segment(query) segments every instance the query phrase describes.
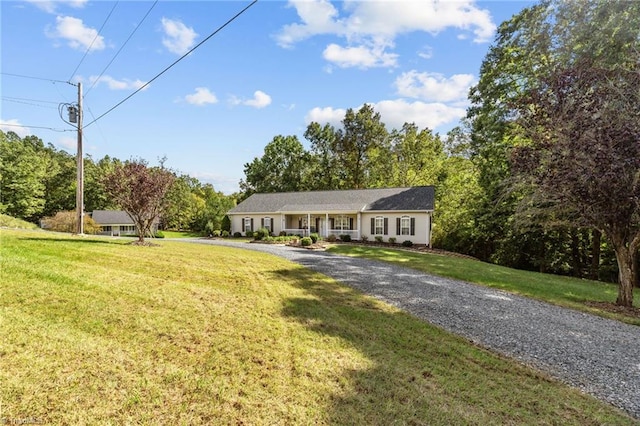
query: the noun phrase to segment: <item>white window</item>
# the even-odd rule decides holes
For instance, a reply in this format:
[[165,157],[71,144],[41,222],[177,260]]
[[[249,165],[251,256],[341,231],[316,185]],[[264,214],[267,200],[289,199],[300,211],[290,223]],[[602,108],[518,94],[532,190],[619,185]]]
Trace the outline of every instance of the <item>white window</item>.
[[266,218],[263,218],[263,227],[267,229],[270,233],[272,230],[272,218],[268,217],[264,217]]
[[251,220],[251,218],[247,217],[245,218],[244,219],[244,232],[252,231]]
[[334,224],[334,229],[339,230],[349,230],[350,226],[350,222],[348,217],[343,215],[342,215],[335,217]]
[[375,218],[375,222],[374,233],[376,235],[383,235],[384,233],[384,218],[380,216],[379,216]]
[[400,235],[410,235],[411,225],[411,221],[409,216],[402,216],[400,222]]

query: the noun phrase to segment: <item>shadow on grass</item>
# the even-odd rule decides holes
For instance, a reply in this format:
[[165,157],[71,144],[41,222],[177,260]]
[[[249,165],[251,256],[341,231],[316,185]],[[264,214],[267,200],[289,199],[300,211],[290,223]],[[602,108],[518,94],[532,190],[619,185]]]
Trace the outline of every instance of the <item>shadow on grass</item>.
[[600,408],[588,396],[573,394],[568,399],[568,390],[538,373],[470,344],[466,340],[453,336],[410,315],[396,310],[341,284],[328,282],[312,271],[283,269],[270,272],[277,279],[296,277],[297,286],[307,292],[313,298],[293,298],[286,301],[282,312],[315,332],[341,339],[370,362],[363,368],[344,367],[340,390],[328,398],[331,402],[327,416],[330,424],[483,424],[554,423],[560,417],[567,424],[594,423],[594,413]]
[[81,237],[75,238],[71,237],[68,238],[34,237],[19,238],[20,240],[25,241],[55,242],[60,242],[69,243],[76,244],[74,243],[89,244],[122,244],[115,241],[102,240],[96,239],[84,239]]

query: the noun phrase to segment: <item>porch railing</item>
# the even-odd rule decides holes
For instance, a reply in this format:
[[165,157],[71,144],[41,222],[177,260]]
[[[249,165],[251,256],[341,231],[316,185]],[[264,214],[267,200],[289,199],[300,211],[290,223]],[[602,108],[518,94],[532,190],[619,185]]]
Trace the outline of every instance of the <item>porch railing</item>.
[[[337,237],[344,235],[349,235],[353,239],[357,239],[359,234],[358,230],[350,230],[330,229],[328,231],[328,235],[334,235]],[[296,228],[294,229],[284,229],[282,230],[288,234],[286,235],[300,235],[304,237],[309,235],[309,230],[306,228],[302,229]],[[324,237],[324,232],[317,233],[322,237]],[[316,232],[312,227],[311,232]]]

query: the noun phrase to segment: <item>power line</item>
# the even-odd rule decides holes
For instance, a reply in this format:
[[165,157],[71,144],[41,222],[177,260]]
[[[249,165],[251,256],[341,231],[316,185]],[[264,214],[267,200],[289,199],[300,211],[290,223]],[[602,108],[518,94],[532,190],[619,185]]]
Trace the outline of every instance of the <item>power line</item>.
[[186,53],[179,58],[146,83],[121,101],[88,124],[84,126],[85,128],[91,125],[109,113],[132,97],[136,94],[141,91],[175,65],[182,60],[223,29],[236,19],[257,2],[259,0],[253,0],[252,2],[218,28]]
[[9,123],[1,123],[1,126],[19,127],[24,128],[42,129],[49,130],[57,132],[65,132],[76,131],[76,129],[57,129],[49,127],[39,126],[26,125]]
[[38,80],[51,82],[54,83],[63,83],[67,84],[74,85],[74,84],[68,81],[57,80],[53,79],[30,76],[19,74],[0,72],[0,74],[10,76],[22,78]]
[[123,44],[110,61],[105,67],[89,88],[84,95],[85,98],[92,89],[99,81],[102,76],[110,66],[120,53],[147,17],[158,2],[158,0],[156,0],[149,9],[146,13],[142,19],[137,25]]
[[106,24],[110,18],[113,12],[119,3],[119,2],[120,1],[116,2],[106,18],[98,32],[96,34],[92,41],[85,52],[79,63],[74,70],[69,78],[69,82],[71,80],[91,49],[93,45],[97,39],[100,35]]
[[18,103],[35,106],[46,108],[54,108],[53,106],[41,105],[39,104],[57,104],[60,102],[54,101],[50,101],[40,100],[25,98],[14,97],[2,96],[1,98],[5,101]]

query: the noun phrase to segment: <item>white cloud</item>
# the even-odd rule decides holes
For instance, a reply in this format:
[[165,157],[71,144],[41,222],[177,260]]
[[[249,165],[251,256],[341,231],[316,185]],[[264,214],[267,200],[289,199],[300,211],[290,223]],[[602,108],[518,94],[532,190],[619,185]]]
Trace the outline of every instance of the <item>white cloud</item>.
[[162,27],[166,37],[164,37],[162,41],[164,46],[171,52],[180,55],[186,54],[194,44],[194,40],[198,35],[192,28],[188,27],[180,21],[168,19],[163,17],[161,21],[162,23]]
[[98,34],[97,30],[84,25],[82,20],[73,17],[65,16],[58,16],[56,19],[56,26],[54,31],[46,31],[47,36],[51,38],[61,38],[67,40],[70,47],[83,51],[91,48],[92,51],[101,50],[105,48],[104,38]]
[[22,138],[32,134],[32,132],[30,128],[21,125],[18,119],[14,119],[6,120],[0,119],[0,129],[6,133],[11,131],[15,133]]
[[185,96],[185,100],[190,104],[201,106],[208,104],[214,104],[218,102],[218,100],[214,93],[210,92],[209,88],[203,87],[198,87],[195,89],[195,93]]
[[[370,104],[376,112],[379,112],[383,121],[388,129],[401,129],[404,123],[415,123],[418,127],[423,128],[435,129],[439,126],[456,122],[466,115],[466,109],[461,107],[455,107],[446,105],[442,103],[409,102],[402,100],[384,100],[374,104]],[[305,117],[305,121],[307,125],[312,122],[317,122],[322,125],[328,123],[337,128],[341,128],[346,111],[345,109],[329,107],[322,108],[316,107],[309,111]],[[361,106],[353,109],[358,110]]]
[[269,95],[259,90],[254,92],[254,98],[247,100],[243,100],[234,95],[230,96],[229,101],[232,105],[244,105],[253,107],[258,108],[263,108],[271,104],[272,100]]
[[323,53],[323,57],[328,61],[333,63],[342,68],[351,67],[367,68],[374,67],[392,67],[397,65],[398,54],[386,53],[383,46],[378,46],[368,47],[363,45],[355,47],[342,47],[335,44],[329,44]]
[[65,149],[70,152],[75,152],[77,149],[77,138],[67,137],[60,137],[57,142],[56,145]]
[[468,94],[469,89],[476,81],[474,76],[470,74],[456,74],[448,78],[439,73],[430,73],[426,72],[422,73],[413,70],[404,73],[398,77],[394,83],[400,96],[429,101],[444,102],[458,101],[466,99]]
[[342,126],[341,122],[344,118],[346,113],[346,109],[327,107],[324,108],[316,107],[309,111],[305,117],[305,121],[307,125],[313,122],[317,122],[323,125],[327,123],[337,128]]
[[63,5],[67,5],[74,8],[82,8],[87,4],[88,0],[25,0],[29,3],[33,4],[43,11],[50,13],[55,13],[58,6]]
[[478,43],[491,41],[496,28],[488,10],[478,8],[473,0],[444,1],[434,0],[358,1],[347,1],[343,3],[342,15],[328,0],[289,0],[289,6],[296,9],[300,22],[286,25],[274,36],[281,47],[292,47],[295,43],[317,35],[333,35],[345,38],[348,46],[341,48],[334,44],[328,46],[324,53],[325,59],[335,61],[338,66],[354,66],[363,67],[372,62],[378,66],[395,66],[397,57],[390,53],[385,53],[376,61],[371,61],[371,52],[384,52],[385,47],[392,46],[396,37],[402,34],[414,32],[426,32],[434,35],[450,28],[458,29],[462,35],[473,33],[474,42]]
[[418,127],[423,128],[435,129],[439,126],[456,122],[466,115],[466,108],[449,106],[442,103],[407,102],[403,100],[384,100],[373,105],[375,111],[380,113],[387,127],[391,129],[400,129],[405,122],[409,123],[414,122]]
[[332,4],[327,0],[315,0],[311,1],[303,0],[289,0],[289,7],[295,8],[302,22],[293,24],[285,25],[280,33],[276,35],[276,39],[279,45],[283,47],[290,47],[297,42],[318,34],[342,33],[342,24],[336,19],[338,12]]
[[433,48],[430,46],[425,46],[422,51],[420,51],[418,52],[418,56],[424,59],[431,59],[433,56]]
[[[93,84],[98,84],[103,83],[107,85],[111,90],[129,90],[134,89],[136,90],[142,87],[146,83],[140,80],[131,80],[127,79],[117,80],[112,77],[108,75],[104,75],[100,77],[94,76],[89,77],[89,81]],[[147,86],[145,90],[149,87]]]

